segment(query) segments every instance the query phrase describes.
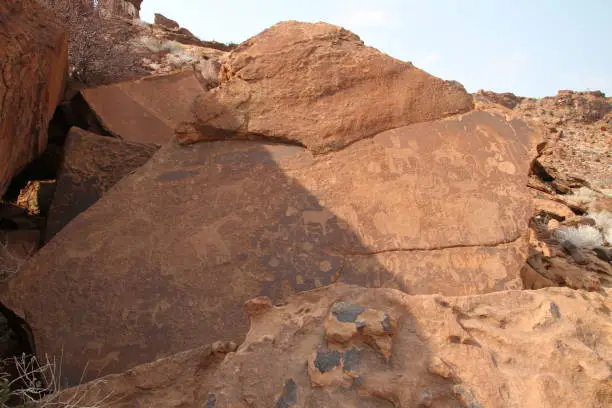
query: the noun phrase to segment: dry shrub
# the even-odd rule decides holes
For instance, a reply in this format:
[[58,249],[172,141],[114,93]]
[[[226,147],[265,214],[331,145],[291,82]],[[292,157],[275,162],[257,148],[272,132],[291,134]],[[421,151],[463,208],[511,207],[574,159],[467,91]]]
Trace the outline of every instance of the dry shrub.
[[579,248],[591,249],[603,246],[604,242],[602,233],[598,228],[588,225],[580,225],[576,227],[569,227],[563,226],[558,228],[553,231],[553,237],[560,243],[568,242]]
[[140,76],[147,75],[147,71],[141,66],[142,56],[133,50],[130,44],[137,32],[137,26],[119,17],[108,16],[105,18],[98,8],[94,8],[93,1],[83,0],[37,0],[53,12],[56,18],[67,27],[69,35],[69,55],[70,77],[89,86],[94,86],[129,79]]
[[[61,366],[63,361],[47,357],[40,359],[30,355],[23,354],[19,356],[15,356],[0,362],[0,368],[4,371],[0,372],[0,408],[104,408],[112,394],[103,394],[96,386],[105,380],[101,379],[92,382],[89,387],[82,387],[77,391],[70,393],[63,394]],[[10,374],[3,370],[9,367],[15,372]]]

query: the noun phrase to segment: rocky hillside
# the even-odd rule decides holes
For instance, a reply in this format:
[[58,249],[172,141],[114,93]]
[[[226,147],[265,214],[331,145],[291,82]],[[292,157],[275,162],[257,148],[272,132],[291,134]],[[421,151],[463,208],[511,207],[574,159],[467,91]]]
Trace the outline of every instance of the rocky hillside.
[[[612,253],[610,124],[611,100],[600,93],[561,92],[555,97],[537,100],[483,91],[471,96],[458,82],[443,80],[367,46],[353,32],[325,23],[280,22],[236,47],[202,41],[175,22],[157,14],[153,25],[137,21],[141,1],[14,1],[0,3],[0,30],[9,33],[0,52],[3,72],[15,72],[0,90],[2,128],[0,143],[16,153],[0,164],[4,193],[0,206],[0,349],[4,382],[0,383],[0,407],[32,402],[36,406],[132,408],[136,407],[607,407],[612,405]],[[80,13],[66,15],[58,5],[63,2]],[[78,41],[83,32],[95,33],[94,42]],[[34,58],[19,58],[25,46]]]
[[535,209],[530,228],[530,256],[522,274],[526,287],[531,288],[559,285],[580,289],[597,291],[612,284],[612,249],[610,245],[612,240],[612,99],[599,92],[583,92],[559,91],[558,96],[539,99],[521,98],[511,94],[497,94],[482,91],[475,95],[476,104],[479,109],[498,112],[509,118],[521,118],[536,128],[544,135],[544,142],[538,146],[538,155],[532,165],[529,183]]

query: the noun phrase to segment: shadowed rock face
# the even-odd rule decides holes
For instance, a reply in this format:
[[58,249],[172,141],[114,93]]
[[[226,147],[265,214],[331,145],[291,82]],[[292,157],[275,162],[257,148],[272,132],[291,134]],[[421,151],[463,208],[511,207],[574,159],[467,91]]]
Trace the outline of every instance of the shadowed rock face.
[[310,24],[295,22],[284,22],[276,25],[243,43],[229,55],[220,72],[221,84],[219,88],[200,96],[194,107],[196,118],[194,130],[178,133],[179,141],[186,143],[198,140],[264,136],[268,138],[300,144],[316,152],[332,151],[385,130],[419,122],[429,121],[468,111],[473,107],[472,98],[460,85],[434,77],[408,63],[397,60],[363,44],[358,36],[339,27],[323,23]]
[[70,221],[97,201],[100,197],[120,180],[144,164],[158,150],[156,145],[127,142],[109,137],[104,137],[96,135],[78,128],[72,128],[68,134],[62,163],[57,183],[57,187],[47,222],[45,234],[45,241],[49,240]]
[[241,340],[249,328],[242,304],[253,296],[266,295],[276,302],[295,292],[312,289],[338,281],[373,287],[395,287],[409,293],[467,295],[520,287],[519,271],[526,254],[523,234],[530,211],[525,189],[533,135],[521,122],[508,122],[485,112],[473,112],[462,116],[394,129],[360,141],[331,154],[316,156],[302,147],[245,141],[202,143],[182,147],[172,142],[160,150],[147,164],[121,182],[56,235],[13,281],[3,302],[26,318],[33,330],[39,353],[57,354],[63,350],[66,376],[76,382],[88,362],[88,378],[114,372],[166,355],[217,340]]
[[0,83],[0,196],[3,195],[12,178],[32,160],[42,153],[47,144],[47,126],[61,97],[67,70],[67,39],[65,31],[53,18],[50,13],[34,0],[5,0],[0,3],[0,68],[2,79]]
[[173,129],[181,122],[190,120],[193,116],[190,111],[193,102],[196,97],[205,91],[193,72],[184,72],[169,75],[150,77],[134,81],[129,81],[83,90],[82,94],[87,103],[97,116],[104,128],[114,135],[129,141],[162,145],[169,141],[173,134]]
[[[290,297],[284,306],[257,308],[258,313],[251,316],[251,327],[245,341],[235,353],[228,354],[224,344],[203,347],[135,368],[127,372],[65,392],[62,399],[79,397],[82,403],[92,404],[104,398],[108,408],[127,408],[138,406],[154,408],[247,407],[435,407],[439,408],[492,407],[607,407],[612,399],[611,369],[612,355],[612,327],[609,322],[612,303],[609,297],[593,293],[578,293],[568,289],[554,288],[538,291],[513,291],[465,297],[409,296],[391,289],[372,289],[337,284]],[[357,314],[347,322],[338,318],[337,309],[347,310],[347,304]],[[387,345],[391,353],[385,358],[379,344]]]

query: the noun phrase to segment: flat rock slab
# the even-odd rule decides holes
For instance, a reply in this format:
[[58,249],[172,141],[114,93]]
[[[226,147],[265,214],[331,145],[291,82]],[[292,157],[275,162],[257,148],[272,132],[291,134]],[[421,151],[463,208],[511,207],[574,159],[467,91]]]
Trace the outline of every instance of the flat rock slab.
[[193,72],[189,71],[176,74],[148,77],[133,81],[127,81],[99,87],[83,90],[82,95],[105,129],[114,135],[129,141],[162,145],[169,141],[173,134],[173,130],[180,122],[192,120],[191,107],[196,97],[205,91]]
[[30,162],[44,151],[48,141],[47,126],[62,95],[68,67],[68,48],[66,30],[57,22],[49,11],[34,0],[5,0],[0,3],[0,70],[2,77],[0,84],[0,197],[4,194],[12,178]]
[[[612,326],[610,322],[611,302],[609,296],[557,288],[534,291],[511,291],[465,297],[411,296],[389,289],[369,289],[336,284],[319,290],[293,296],[282,307],[270,307],[253,317],[247,338],[235,353],[225,354],[223,345],[202,347],[129,370],[64,392],[58,400],[78,399],[83,405],[94,405],[103,398],[107,408],[148,407],[152,408],[307,407],[346,407],[369,408],[407,407],[492,408],[521,407],[608,407],[612,401]],[[336,306],[346,302],[361,307],[363,319],[383,315],[397,321],[397,330],[388,336],[393,353],[387,362],[376,346],[356,336],[347,344],[330,339],[329,333],[347,324],[335,321],[333,311]]]
[[520,287],[520,270],[526,256],[525,233],[532,203],[526,188],[533,134],[520,121],[508,122],[485,112],[474,111],[463,116],[391,130],[327,155],[315,155],[297,146],[241,141],[202,143],[181,147],[173,143],[164,147],[144,166],[118,184],[53,238],[10,284],[10,290],[3,300],[6,306],[28,318],[41,353],[56,354],[63,350],[66,376],[78,381],[87,362],[89,378],[114,372],[176,352],[217,340],[241,340],[249,327],[242,303],[255,296],[266,295],[276,302],[297,291],[308,290],[339,281],[377,287],[395,287],[412,294],[441,293],[449,295],[467,295]]
[[47,221],[45,240],[49,240],[76,216],[98,201],[101,196],[109,190],[121,179],[146,163],[158,149],[157,145],[129,142],[118,139],[96,135],[78,128],[73,128],[69,131],[64,151],[64,156],[58,177],[57,186]]

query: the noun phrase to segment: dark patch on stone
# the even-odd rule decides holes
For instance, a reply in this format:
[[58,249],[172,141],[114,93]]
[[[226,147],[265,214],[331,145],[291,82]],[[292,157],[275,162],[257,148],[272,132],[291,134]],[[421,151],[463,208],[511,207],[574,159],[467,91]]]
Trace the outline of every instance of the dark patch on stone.
[[594,251],[599,258],[607,262],[612,262],[612,248],[598,247],[593,249],[595,250]]
[[356,321],[355,324],[359,330],[365,328],[366,326],[366,322],[362,321]]
[[450,306],[450,304],[446,301],[443,300],[438,302],[440,306],[444,307],[445,308],[449,308]]
[[473,346],[478,348],[482,348],[481,347],[480,343],[475,340],[470,338],[465,338],[462,343],[466,345]]
[[387,333],[392,333],[393,331],[393,327],[391,321],[391,319],[389,315],[385,314],[385,316],[382,322],[382,326],[384,331]]
[[465,408],[482,408],[482,406],[475,398],[472,392],[466,389],[460,385],[456,385],[453,389],[455,395],[459,398],[462,403],[463,401]]
[[550,302],[550,310],[552,315],[557,318],[561,318],[561,316],[559,308],[554,302]]
[[287,408],[297,403],[297,385],[293,379],[288,379],[285,383],[282,393],[280,397],[276,403],[275,408]]
[[597,309],[600,312],[606,315],[606,316],[610,316],[611,314],[611,310],[607,306],[603,305],[601,307]]
[[331,311],[338,321],[347,323],[351,323],[355,322],[357,318],[360,314],[366,310],[366,308],[362,306],[345,302],[338,302],[333,305]]
[[454,336],[449,336],[448,341],[455,344],[459,344],[461,341],[461,340],[459,336],[452,335]]
[[359,364],[360,360],[359,350],[355,347],[344,352],[344,370],[347,371],[355,372]]
[[431,407],[433,403],[434,399],[434,395],[431,389],[425,389],[420,392],[420,393],[418,401],[418,406],[421,407]]
[[496,367],[497,369],[498,365],[497,359],[494,354],[491,354],[491,360],[495,368]]
[[330,372],[334,368],[340,365],[341,361],[342,354],[340,352],[333,350],[321,350],[317,352],[317,356],[314,363],[316,367],[319,371],[323,373]]
[[216,398],[215,394],[211,394],[213,393],[209,394],[205,403],[204,408],[214,408],[216,404]]
[[197,171],[172,171],[161,174],[157,178],[157,180],[162,181],[175,181],[183,179],[191,176],[196,175],[200,172]]

